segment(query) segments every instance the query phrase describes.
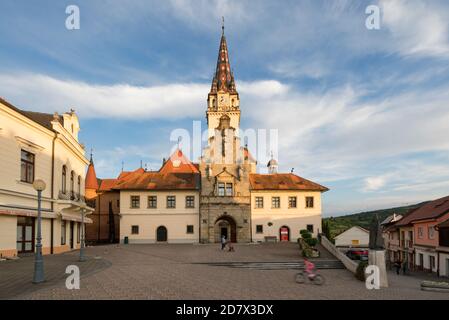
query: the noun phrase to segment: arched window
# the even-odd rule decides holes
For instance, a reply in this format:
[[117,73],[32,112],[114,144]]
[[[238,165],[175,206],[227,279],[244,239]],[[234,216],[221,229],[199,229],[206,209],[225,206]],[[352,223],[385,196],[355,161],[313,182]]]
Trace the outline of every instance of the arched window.
[[66,194],[66,183],[67,169],[65,165],[62,168],[62,193],[65,194]]
[[78,176],[78,182],[77,180],[78,186],[78,190],[77,188],[78,195],[78,199],[81,199],[81,176]]
[[74,187],[74,171],[71,171],[70,184],[71,198],[74,199],[74,192],[75,194]]

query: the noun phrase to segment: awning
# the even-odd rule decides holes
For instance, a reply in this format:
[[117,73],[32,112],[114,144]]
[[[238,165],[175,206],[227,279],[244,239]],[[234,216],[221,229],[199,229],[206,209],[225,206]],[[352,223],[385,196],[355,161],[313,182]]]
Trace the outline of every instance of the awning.
[[[37,211],[29,210],[0,208],[0,215],[18,216],[31,217],[36,217],[38,216]],[[42,218],[57,218],[56,214],[52,212],[41,211],[41,214]]]

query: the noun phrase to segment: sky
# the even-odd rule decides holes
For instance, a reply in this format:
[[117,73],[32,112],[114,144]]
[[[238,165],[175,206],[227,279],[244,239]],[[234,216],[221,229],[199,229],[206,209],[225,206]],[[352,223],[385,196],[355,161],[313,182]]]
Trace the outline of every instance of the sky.
[[[1,0],[0,5],[0,96],[22,109],[52,113],[75,109],[81,121],[80,141],[85,144],[87,155],[93,149],[96,171],[100,178],[116,177],[122,169],[131,170],[138,168],[142,160],[150,170],[157,170],[176,144],[170,137],[174,129],[193,130],[193,121],[201,121],[202,129],[206,128],[205,114],[207,96],[215,69],[221,32],[221,19],[225,16],[225,33],[240,99],[242,129],[277,130],[279,172],[289,172],[293,167],[296,174],[324,185],[331,190],[322,196],[325,217],[410,204],[449,195],[449,2],[442,0],[361,0],[321,1],[317,0],[251,1],[186,0],[152,1],[147,0],[49,1]],[[77,5],[80,11],[80,30],[67,30],[68,5]],[[368,29],[366,7],[373,4],[380,8],[380,29]],[[259,171],[266,171],[266,157],[259,157]],[[254,155],[259,152],[250,145]]]

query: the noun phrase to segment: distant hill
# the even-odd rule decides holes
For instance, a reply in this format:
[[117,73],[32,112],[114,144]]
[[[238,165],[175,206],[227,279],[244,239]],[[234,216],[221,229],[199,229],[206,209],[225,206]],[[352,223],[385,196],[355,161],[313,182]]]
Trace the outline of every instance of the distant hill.
[[359,226],[368,229],[373,218],[373,214],[378,214],[379,220],[381,222],[386,218],[391,215],[395,213],[400,215],[404,215],[411,210],[416,208],[426,203],[427,202],[423,202],[417,204],[406,206],[392,208],[358,213],[344,216],[324,218],[323,221],[328,221],[331,237],[332,239],[337,235],[354,226]]

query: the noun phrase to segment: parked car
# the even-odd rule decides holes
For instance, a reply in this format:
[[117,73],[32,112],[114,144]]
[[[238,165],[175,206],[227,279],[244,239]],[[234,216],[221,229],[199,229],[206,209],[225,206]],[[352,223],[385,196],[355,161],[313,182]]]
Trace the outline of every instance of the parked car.
[[353,260],[368,261],[368,250],[356,249],[349,249],[346,253],[346,254],[349,258]]

